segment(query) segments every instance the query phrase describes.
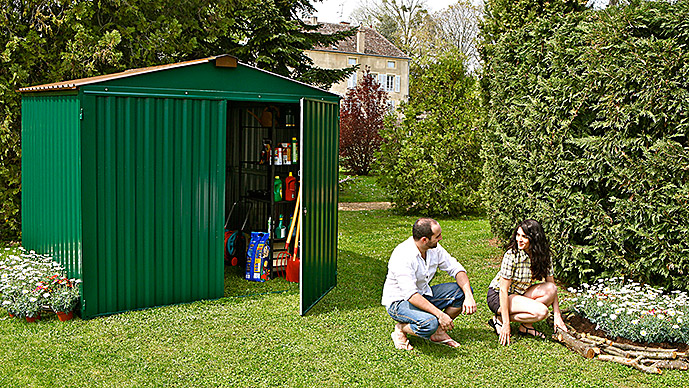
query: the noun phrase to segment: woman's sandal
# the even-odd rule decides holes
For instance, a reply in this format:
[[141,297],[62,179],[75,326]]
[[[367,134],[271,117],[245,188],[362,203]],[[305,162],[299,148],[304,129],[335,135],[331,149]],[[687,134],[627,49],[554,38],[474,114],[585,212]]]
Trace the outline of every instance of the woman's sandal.
[[[542,339],[546,339],[546,336],[532,327],[528,327],[521,323],[518,332],[520,335],[527,336],[531,336]],[[521,330],[523,327],[524,331]]]
[[499,335],[499,331],[502,327],[502,323],[501,323],[497,320],[495,316],[488,320],[488,326],[490,326],[492,328],[496,335]]

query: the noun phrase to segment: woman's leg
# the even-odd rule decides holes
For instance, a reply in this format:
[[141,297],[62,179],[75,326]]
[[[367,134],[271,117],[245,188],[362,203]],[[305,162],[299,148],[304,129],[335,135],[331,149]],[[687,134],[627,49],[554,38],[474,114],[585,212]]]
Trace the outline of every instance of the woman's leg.
[[524,329],[520,328],[520,332],[528,332],[533,335],[540,337],[545,337],[534,329],[532,323],[546,319],[549,314],[548,307],[552,304],[557,292],[557,288],[554,283],[547,282],[530,286],[523,295],[510,295],[510,317],[512,321],[520,322]]

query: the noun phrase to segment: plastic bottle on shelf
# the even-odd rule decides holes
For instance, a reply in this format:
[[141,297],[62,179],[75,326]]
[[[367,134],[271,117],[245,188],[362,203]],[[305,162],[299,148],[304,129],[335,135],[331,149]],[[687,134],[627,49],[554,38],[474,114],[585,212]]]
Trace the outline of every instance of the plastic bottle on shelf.
[[283,216],[281,213],[279,216],[279,221],[275,231],[275,238],[277,239],[281,239],[286,237],[286,228],[284,225],[283,220]]
[[282,189],[282,182],[279,176],[275,176],[274,185],[274,201],[276,202],[281,201],[283,196]]
[[274,149],[274,165],[280,165],[284,164],[282,162],[283,159],[282,152],[283,151],[279,144],[276,144],[275,148]]
[[293,137],[292,139],[291,152],[292,155],[291,160],[292,164],[297,164],[298,162],[298,158],[297,141],[296,137]]
[[296,200],[296,177],[292,176],[292,172],[289,172],[289,176],[285,178],[285,200],[289,201],[293,201]]
[[281,144],[283,151],[283,165],[287,165],[291,164],[291,144],[289,143],[281,143]]

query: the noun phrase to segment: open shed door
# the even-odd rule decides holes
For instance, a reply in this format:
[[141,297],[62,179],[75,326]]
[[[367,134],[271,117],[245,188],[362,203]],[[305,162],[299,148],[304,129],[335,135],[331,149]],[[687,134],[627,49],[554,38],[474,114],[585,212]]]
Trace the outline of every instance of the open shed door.
[[301,99],[301,136],[300,161],[302,201],[302,219],[300,281],[300,312],[302,316],[337,284],[337,237],[338,185],[339,121],[339,103]]

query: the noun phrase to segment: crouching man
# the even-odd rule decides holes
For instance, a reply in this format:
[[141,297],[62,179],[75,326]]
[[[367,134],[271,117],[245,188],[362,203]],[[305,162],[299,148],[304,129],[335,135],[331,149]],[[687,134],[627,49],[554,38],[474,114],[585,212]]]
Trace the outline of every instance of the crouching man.
[[[395,328],[391,335],[396,349],[409,350],[413,349],[406,336],[412,334],[429,340],[435,343],[455,348],[461,345],[449,336],[448,331],[453,330],[453,321],[460,313],[473,314],[477,307],[465,268],[438,243],[442,239],[440,223],[430,218],[419,218],[412,227],[412,236],[397,246],[391,255],[381,303],[385,306],[390,316],[396,321]],[[437,270],[443,270],[457,281],[429,286]]]

